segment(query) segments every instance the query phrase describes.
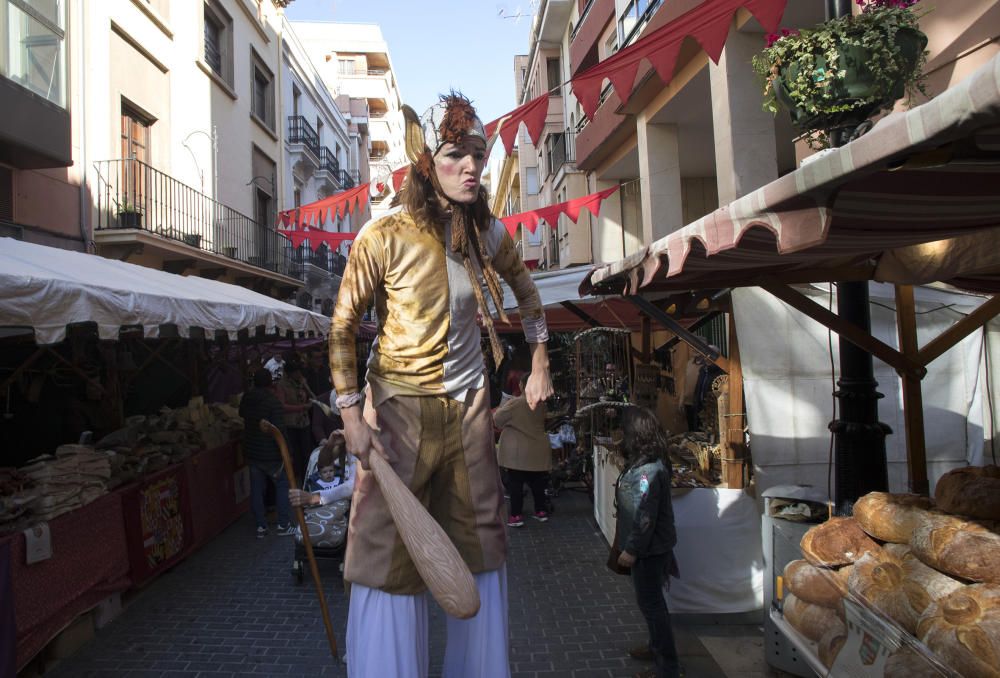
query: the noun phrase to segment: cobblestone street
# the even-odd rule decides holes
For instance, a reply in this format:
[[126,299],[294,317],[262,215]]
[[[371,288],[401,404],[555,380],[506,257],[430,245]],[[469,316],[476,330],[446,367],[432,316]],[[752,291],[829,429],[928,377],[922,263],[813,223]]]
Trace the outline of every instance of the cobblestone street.
[[[61,678],[100,676],[165,678],[177,676],[303,675],[346,676],[346,668],[332,663],[314,589],[308,577],[300,586],[290,572],[293,543],[290,537],[254,538],[250,518],[246,515],[207,546],[130,598],[123,613],[84,647],[45,674]],[[509,574],[512,674],[519,678],[612,678],[630,676],[647,666],[627,657],[624,649],[643,642],[645,631],[627,578],[615,576],[605,569],[606,545],[593,522],[590,502],[583,493],[567,490],[556,499],[557,510],[547,524],[530,520],[511,535]],[[681,657],[688,678],[749,678],[763,675],[763,638],[759,625],[723,623],[707,615],[673,617]],[[336,567],[331,561],[319,561],[338,643],[343,651],[347,604]],[[444,641],[442,612],[432,604],[431,676],[439,676]]]

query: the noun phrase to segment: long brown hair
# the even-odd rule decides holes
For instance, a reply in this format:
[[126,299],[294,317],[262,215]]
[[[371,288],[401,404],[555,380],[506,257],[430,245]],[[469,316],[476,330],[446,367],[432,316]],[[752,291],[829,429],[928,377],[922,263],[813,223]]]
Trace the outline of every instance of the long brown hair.
[[[448,214],[441,204],[438,196],[445,196],[437,183],[435,170],[431,169],[431,179],[426,178],[420,174],[415,165],[410,164],[404,183],[391,202],[392,206],[402,204],[418,223],[436,224],[448,221]],[[460,209],[465,211],[466,220],[471,219],[480,231],[485,231],[491,225],[493,217],[488,204],[488,194],[485,188],[480,185],[479,194],[475,202],[470,204],[450,203],[453,210]]]

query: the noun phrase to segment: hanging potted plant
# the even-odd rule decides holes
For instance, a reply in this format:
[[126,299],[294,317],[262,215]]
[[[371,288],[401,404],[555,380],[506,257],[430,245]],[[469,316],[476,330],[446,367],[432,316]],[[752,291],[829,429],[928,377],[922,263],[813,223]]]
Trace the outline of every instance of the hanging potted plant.
[[783,29],[780,34],[769,35],[766,49],[752,59],[754,70],[766,79],[764,109],[777,113],[779,105],[789,111],[794,125],[810,135],[807,140],[812,148],[829,146],[828,131],[844,130],[850,138],[870,129],[870,117],[892,107],[894,102],[906,95],[912,100],[916,93],[923,93],[922,70],[925,63],[927,38],[918,28],[919,14],[911,8],[918,0],[857,0],[862,11],[858,14],[836,18],[800,32]]

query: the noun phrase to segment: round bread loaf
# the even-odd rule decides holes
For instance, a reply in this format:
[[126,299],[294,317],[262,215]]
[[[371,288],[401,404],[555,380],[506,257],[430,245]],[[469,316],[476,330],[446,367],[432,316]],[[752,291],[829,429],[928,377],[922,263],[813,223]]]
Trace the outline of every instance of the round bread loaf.
[[842,517],[833,517],[823,523],[815,525],[804,534],[800,542],[800,547],[803,555],[811,564],[821,567],[836,567],[853,563],[868,551],[878,553],[880,548],[861,528],[854,518]]
[[841,606],[843,596],[847,589],[847,579],[851,566],[845,566],[837,570],[817,567],[802,559],[789,561],[784,570],[783,578],[786,588],[800,600],[824,607],[836,609]]
[[[922,562],[913,552],[910,546],[901,544],[884,544],[883,551],[895,559],[902,567],[905,573],[907,581],[914,583],[929,597],[928,603],[941,598],[966,585],[966,584],[932,568]],[[926,605],[918,608],[921,613]]]
[[848,584],[851,593],[896,623],[911,634],[915,633],[919,616],[931,601],[929,596],[917,585],[907,580],[905,571],[899,561],[887,553],[877,555],[869,552],[864,554],[854,565]]
[[909,647],[904,645],[887,659],[884,669],[883,678],[947,678],[950,674],[947,669],[941,666],[938,660],[928,658]]
[[1000,521],[1000,467],[993,465],[982,467],[960,467],[947,472],[937,482],[935,488],[935,499],[939,509],[948,513],[986,520]]
[[846,628],[844,624],[833,610],[799,600],[794,594],[788,593],[784,596],[782,609],[785,620],[808,639],[816,642],[820,640],[826,632],[832,628],[840,628],[846,635]]
[[996,530],[996,524],[991,522],[969,521],[959,517],[939,512],[927,512],[918,527],[914,530],[910,544],[915,555],[927,565],[942,572],[975,582],[1000,584],[1000,534]]
[[932,604],[924,614],[918,625],[918,637],[945,665],[961,674],[965,678],[1000,678],[1000,586],[992,584],[976,584],[962,588]]
[[856,501],[853,508],[854,518],[866,533],[877,539],[888,542],[904,544],[909,543],[912,531],[919,523],[921,514],[933,505],[930,499],[921,495],[911,494],[893,494],[882,492],[871,492]]

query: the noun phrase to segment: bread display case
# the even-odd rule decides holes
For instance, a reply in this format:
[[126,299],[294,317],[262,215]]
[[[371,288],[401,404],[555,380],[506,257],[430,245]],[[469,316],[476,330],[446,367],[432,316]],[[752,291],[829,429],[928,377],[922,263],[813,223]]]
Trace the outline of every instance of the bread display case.
[[[873,492],[857,500],[852,517],[828,517],[798,530],[772,529],[773,539],[783,542],[771,551],[799,551],[799,557],[780,564],[780,573],[776,573],[768,618],[817,676],[884,676],[888,678],[918,678],[936,676],[971,678],[1000,678],[1000,522],[988,500],[973,505],[956,499],[982,495],[983,487],[1000,478],[1000,468],[987,466],[976,469],[962,468],[944,475],[938,484],[935,499],[914,495]],[[980,514],[975,518],[946,511],[957,506]]]

